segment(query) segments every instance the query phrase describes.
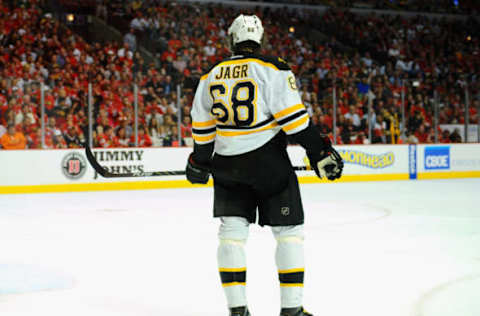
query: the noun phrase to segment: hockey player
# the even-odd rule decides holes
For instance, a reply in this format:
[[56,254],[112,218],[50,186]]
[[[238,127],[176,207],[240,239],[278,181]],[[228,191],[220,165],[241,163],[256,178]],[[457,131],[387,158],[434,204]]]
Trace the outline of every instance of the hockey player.
[[257,16],[239,15],[227,31],[234,56],[218,63],[201,77],[195,96],[192,108],[194,149],[189,157],[186,169],[187,179],[192,183],[206,184],[211,173],[214,180],[214,217],[220,217],[219,242],[217,257],[220,277],[226,296],[231,316],[249,316],[245,291],[246,281],[246,261],[244,245],[247,240],[249,223],[256,223],[258,207],[258,224],[271,226],[277,242],[275,258],[280,282],[281,306],[280,316],[312,316],[302,308],[304,272],[303,233],[304,216],[297,178],[286,151],[287,135],[305,148],[312,167],[318,176],[334,180],[341,177],[343,163],[340,156],[332,147],[328,138],[320,135],[310,122],[305,106],[301,103],[294,76],[286,62],[280,58],[259,56],[263,34],[262,23]]

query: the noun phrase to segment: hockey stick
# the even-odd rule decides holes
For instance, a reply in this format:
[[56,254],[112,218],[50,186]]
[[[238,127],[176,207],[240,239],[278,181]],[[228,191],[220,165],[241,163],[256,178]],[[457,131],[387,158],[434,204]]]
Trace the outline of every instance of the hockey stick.
[[[106,178],[112,178],[135,177],[146,177],[157,176],[178,175],[185,175],[185,170],[161,171],[145,172],[119,173],[113,173],[109,171],[98,163],[89,146],[86,144],[85,149],[86,156],[90,164],[94,169],[97,173]],[[294,170],[310,170],[310,168],[306,166],[293,166]]]

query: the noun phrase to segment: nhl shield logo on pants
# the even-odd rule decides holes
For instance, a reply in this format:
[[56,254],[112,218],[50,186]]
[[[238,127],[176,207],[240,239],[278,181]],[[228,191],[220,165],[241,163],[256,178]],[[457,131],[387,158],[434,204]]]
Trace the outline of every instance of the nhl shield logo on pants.
[[290,214],[289,207],[282,207],[281,210],[281,214],[284,216],[288,216]]

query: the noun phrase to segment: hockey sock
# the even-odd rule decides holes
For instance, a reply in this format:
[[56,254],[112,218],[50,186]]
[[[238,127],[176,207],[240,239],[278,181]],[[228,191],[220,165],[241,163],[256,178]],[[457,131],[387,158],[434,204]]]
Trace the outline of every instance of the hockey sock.
[[274,227],[272,229],[277,240],[277,245],[275,257],[279,275],[281,298],[281,308],[287,308],[302,306],[303,296],[304,270],[304,258],[303,235],[303,226],[289,226],[287,227]]
[[222,223],[219,234],[220,241],[217,252],[217,259],[221,282],[224,290],[229,308],[243,306],[247,305],[245,285],[246,287],[246,256],[244,246],[248,233],[248,222],[238,217],[236,221],[234,217],[230,218],[222,218]]

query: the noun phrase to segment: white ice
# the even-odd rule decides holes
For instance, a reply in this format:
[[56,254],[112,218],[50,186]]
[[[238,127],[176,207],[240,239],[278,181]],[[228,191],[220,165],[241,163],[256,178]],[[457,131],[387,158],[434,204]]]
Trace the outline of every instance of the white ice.
[[[212,189],[190,189],[19,195],[0,195],[0,316],[159,316],[164,315],[187,316],[227,316],[227,311],[216,268],[217,220],[211,217]],[[308,184],[301,187],[306,216],[306,255],[305,308],[317,316],[480,316],[480,179],[452,180],[319,184]],[[248,260],[247,289],[250,308],[253,316],[277,316],[279,311],[279,293],[274,257],[274,241],[269,229],[252,226],[247,247]]]

